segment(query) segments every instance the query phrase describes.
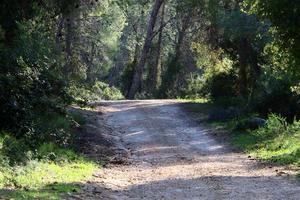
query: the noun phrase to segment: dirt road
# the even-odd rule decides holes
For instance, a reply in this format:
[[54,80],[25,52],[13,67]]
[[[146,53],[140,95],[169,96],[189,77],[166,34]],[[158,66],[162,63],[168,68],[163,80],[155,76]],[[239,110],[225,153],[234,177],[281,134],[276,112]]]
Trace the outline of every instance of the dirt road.
[[93,194],[87,195],[85,199],[98,199],[137,200],[141,199],[154,200],[166,199],[171,200],[177,199],[181,200],[204,199],[218,200],[225,199],[286,200],[292,199],[296,200],[300,199],[300,186],[283,177],[277,176],[276,169],[260,164],[256,161],[249,159],[246,155],[234,152],[224,145],[220,144],[210,135],[208,130],[196,123],[181,109],[181,105],[173,101],[154,101],[129,101],[107,102],[103,103],[105,111],[104,119],[107,124],[118,132],[117,141],[130,151],[130,164],[112,166],[102,169],[90,183],[88,189],[92,184],[94,188]]

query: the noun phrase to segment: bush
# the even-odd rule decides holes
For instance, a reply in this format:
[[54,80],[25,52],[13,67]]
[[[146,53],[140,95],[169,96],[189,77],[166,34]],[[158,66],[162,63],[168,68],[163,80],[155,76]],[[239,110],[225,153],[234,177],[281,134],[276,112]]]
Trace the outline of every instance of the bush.
[[65,137],[64,125],[61,124],[57,126],[51,124],[56,119],[60,120],[66,116],[65,108],[72,102],[72,98],[67,94],[68,83],[65,79],[63,68],[65,61],[57,50],[57,46],[52,38],[53,32],[49,31],[49,26],[41,22],[41,17],[27,21],[18,22],[18,29],[14,38],[14,42],[10,45],[5,45],[1,39],[0,44],[0,125],[0,131],[5,131],[7,136],[4,138],[2,152],[9,157],[12,163],[21,162],[25,162],[27,158],[26,152],[30,149],[34,148],[50,138],[56,141],[66,141],[61,137]]
[[52,162],[47,160],[43,161],[31,160],[26,165],[22,166],[0,168],[0,188],[10,188],[10,190],[0,190],[0,196],[5,199],[62,199],[61,195],[65,193],[72,193],[80,191],[80,187],[74,183],[88,180],[97,168],[97,165],[78,156],[78,159],[71,162],[59,163]]
[[105,100],[117,100],[124,99],[124,97],[120,91],[116,88],[114,87],[109,87],[109,85],[105,83],[99,81],[97,82],[96,82],[92,88],[92,92],[100,97],[100,99]]
[[183,67],[181,63],[173,56],[171,56],[168,61],[167,65],[167,69],[162,78],[161,86],[160,87],[158,93],[158,97],[163,98],[175,98],[179,96],[180,96],[180,88],[182,85],[178,79],[178,76],[180,72],[182,72]]
[[260,113],[264,116],[266,116],[270,113],[275,113],[287,117],[288,121],[292,121],[295,116],[300,116],[300,106],[299,102],[300,100],[299,95],[291,90],[291,84],[288,80],[284,79],[277,80],[273,79],[264,87],[268,89],[261,90],[263,91],[256,95],[252,102],[253,102],[253,106],[256,111]]
[[236,96],[237,90],[236,88],[237,78],[233,73],[227,73],[223,72],[225,73],[220,73],[215,75],[209,80],[208,81],[208,86],[210,93],[210,95],[213,100],[217,100],[221,98],[230,98]]
[[258,129],[253,131],[249,131],[246,133],[237,135],[234,141],[235,144],[248,152],[252,155],[263,160],[269,161],[280,164],[290,164],[299,166],[300,164],[300,125],[300,121],[294,120],[292,124],[287,123],[286,119],[275,114],[271,114],[268,118],[266,125]]
[[38,147],[45,142],[53,142],[59,145],[60,146],[69,146],[72,140],[72,127],[76,125],[72,122],[72,118],[66,114],[64,115],[58,115],[52,114],[54,115],[46,115],[42,116],[34,121],[32,132],[30,132],[26,135],[25,139],[27,144],[32,148],[36,148]]
[[46,140],[48,143],[55,144],[61,147],[70,147],[74,137],[71,133],[72,131],[72,127],[76,125],[72,121],[72,116],[51,115],[44,115],[39,118],[34,120],[34,122],[27,133],[21,137],[14,137],[13,134],[5,134],[2,138],[0,142],[1,150],[0,154],[8,158],[11,165],[14,165],[22,163],[24,164],[36,155],[36,149],[39,149],[41,145],[43,146]]
[[105,100],[117,100],[124,99],[124,97],[121,92],[117,88],[113,87],[111,87],[107,84],[103,82],[98,81],[91,87],[80,87],[72,86],[69,91],[70,95],[74,97],[77,101],[82,102],[87,102]]
[[18,140],[11,136],[7,135],[3,137],[2,145],[1,149],[0,154],[4,158],[8,160],[10,165],[13,165],[21,163],[26,163],[31,157],[29,149],[24,140]]
[[187,78],[187,80],[184,88],[182,89],[181,90],[181,96],[182,96],[187,99],[196,99],[204,97],[207,93],[206,94],[204,86],[205,81],[199,74],[195,73],[191,73]]
[[[282,134],[286,134],[286,132],[289,125],[290,127],[294,126],[294,124],[288,125],[286,121],[283,117],[275,115],[276,114],[271,114],[268,118],[266,126],[254,132],[257,135],[262,139],[270,138],[275,137]],[[297,122],[294,123],[297,124]]]

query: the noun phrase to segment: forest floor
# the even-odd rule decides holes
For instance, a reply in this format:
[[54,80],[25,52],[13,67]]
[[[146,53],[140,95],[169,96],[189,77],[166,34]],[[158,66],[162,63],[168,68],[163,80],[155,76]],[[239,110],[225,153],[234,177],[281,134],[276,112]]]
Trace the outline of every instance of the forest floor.
[[[105,154],[108,164],[95,173],[91,180],[81,184],[83,189],[77,194],[70,195],[67,199],[101,199],[132,200],[147,199],[151,200],[170,199],[210,199],[214,200],[221,199],[266,199],[279,200],[300,199],[300,185],[284,176],[282,172],[283,168],[261,163],[235,150],[215,136],[212,129],[198,123],[183,108],[182,102],[167,100],[151,100],[147,101],[118,101],[102,102],[87,114],[94,117],[91,124],[87,135],[83,135],[83,142],[82,147],[88,156],[97,159],[106,159],[100,156]],[[93,115],[100,112],[103,114]]]

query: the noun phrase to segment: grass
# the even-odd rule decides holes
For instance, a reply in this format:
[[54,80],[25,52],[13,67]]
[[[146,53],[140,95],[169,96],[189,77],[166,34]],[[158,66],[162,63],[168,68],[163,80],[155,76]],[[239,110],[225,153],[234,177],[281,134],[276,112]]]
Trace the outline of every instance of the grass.
[[61,164],[50,163],[35,161],[30,161],[28,165],[20,167],[16,167],[10,170],[4,170],[7,172],[2,173],[1,187],[8,188],[4,190],[0,190],[0,196],[4,198],[15,199],[60,199],[60,193],[78,192],[80,188],[78,186],[74,185],[76,182],[83,181],[91,177],[92,174],[96,167],[93,163],[85,162],[76,162]]
[[[46,143],[40,146],[31,158],[26,164],[21,164],[18,166],[11,166],[8,157],[4,155],[2,151],[0,151],[0,199],[56,199],[61,199],[63,194],[68,193],[79,192],[80,190],[78,183],[88,180],[92,175],[94,171],[98,168],[98,165],[91,161],[79,155],[70,149],[64,148],[60,148],[53,143]],[[0,150],[2,150],[5,135],[0,138]]]
[[43,161],[32,160],[28,162],[26,166],[4,167],[1,168],[0,177],[0,187],[5,189],[0,190],[0,197],[4,198],[13,199],[60,199],[60,193],[78,192],[79,188],[75,183],[89,179],[97,168],[96,164],[81,157],[79,157],[75,160],[71,161],[65,161],[58,163],[51,161],[41,160]]
[[294,123],[290,124],[287,123],[284,118],[271,114],[267,121],[267,125],[256,130],[252,131],[248,130],[243,133],[237,134],[233,134],[233,144],[238,147],[250,154],[252,156],[262,160],[282,165],[290,165],[300,167],[300,121],[295,121]]

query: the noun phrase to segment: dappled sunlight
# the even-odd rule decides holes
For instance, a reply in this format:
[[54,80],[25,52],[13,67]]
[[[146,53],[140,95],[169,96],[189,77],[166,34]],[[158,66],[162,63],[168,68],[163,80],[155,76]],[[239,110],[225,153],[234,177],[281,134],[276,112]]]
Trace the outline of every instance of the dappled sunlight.
[[[180,104],[167,101],[153,100],[151,101],[134,101],[130,102],[126,101],[107,103],[106,108],[110,110],[119,109],[115,112],[107,111],[103,117],[108,126],[115,130],[113,134],[119,137],[122,145],[128,150],[130,163],[123,165],[111,165],[101,170],[94,180],[84,186],[87,190],[96,191],[105,199],[127,200],[144,199],[196,199],[202,197],[213,200],[218,199],[242,199],[250,196],[256,199],[281,199],[287,196],[294,198],[300,190],[291,183],[282,179],[277,173],[282,168],[260,164],[243,154],[230,150],[226,144],[218,142],[212,135],[212,131],[208,127],[203,127],[189,118],[184,111],[180,108]],[[280,190],[273,192],[278,186]]]
[[110,113],[120,112],[123,111],[127,111],[135,109],[144,108],[148,108],[166,105],[179,104],[183,103],[183,102],[175,100],[143,100],[144,103],[141,103],[141,101],[133,101],[125,100],[121,100],[119,101],[105,101],[98,103],[94,104],[97,105],[97,104],[104,105],[112,105],[109,107],[104,107],[104,111]]
[[[166,166],[156,165],[151,165],[142,162],[138,166],[114,167],[109,169],[105,169],[104,174],[105,178],[104,182],[101,182],[100,187],[111,188],[111,193],[118,196],[129,196],[133,195],[136,199],[146,197],[154,199],[161,199],[165,194],[164,199],[183,199],[187,197],[199,197],[199,194],[206,196],[206,197],[211,195],[212,199],[218,199],[234,197],[242,197],[246,194],[251,194],[251,197],[262,198],[281,199],[283,194],[293,196],[298,195],[299,188],[291,189],[292,183],[282,182],[281,177],[275,177],[274,173],[267,173],[267,169],[253,172],[249,172],[246,166],[241,163],[232,161],[227,163],[219,160],[211,160],[204,157],[201,161],[191,163],[186,160]],[[272,191],[274,186],[279,187],[281,191]],[[288,191],[288,193],[282,193],[282,191]],[[110,174],[109,179],[105,176]],[[97,186],[98,182],[93,184]],[[259,196],[256,195],[258,190]]]
[[167,146],[163,147],[161,146],[157,146],[155,147],[150,147],[136,150],[135,152],[139,153],[140,152],[149,152],[147,153],[152,152],[163,152],[164,150],[175,149],[179,147],[175,146]]
[[126,134],[126,138],[127,137],[137,136],[140,135],[144,133],[143,131],[137,131],[139,132],[135,132],[128,134]]
[[[149,196],[155,199],[187,199],[199,199],[202,195],[206,199],[220,199],[224,198],[229,199],[233,198],[237,199],[241,199],[246,197],[246,199],[283,199],[288,198],[292,196],[291,194],[283,194],[276,191],[270,192],[270,187],[266,186],[265,182],[269,179],[265,178],[253,176],[253,177],[210,176],[206,176],[204,177],[197,177],[189,179],[180,179],[180,178],[149,182],[145,184],[132,185],[125,189],[124,193],[130,192],[136,194],[135,198],[141,197],[145,197]],[[255,182],[259,188],[251,188],[252,182]],[[288,186],[280,184],[279,186],[287,189]],[[292,193],[297,194],[296,188]],[[153,189],[151,191],[147,190],[149,188]],[[215,191],[217,192],[210,192]]]
[[300,0],[48,0],[2,0],[0,7],[0,199],[8,199],[127,200],[221,200],[225,199],[240,200],[300,200],[300,185],[295,185],[292,179],[300,179]]

